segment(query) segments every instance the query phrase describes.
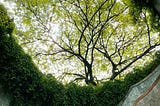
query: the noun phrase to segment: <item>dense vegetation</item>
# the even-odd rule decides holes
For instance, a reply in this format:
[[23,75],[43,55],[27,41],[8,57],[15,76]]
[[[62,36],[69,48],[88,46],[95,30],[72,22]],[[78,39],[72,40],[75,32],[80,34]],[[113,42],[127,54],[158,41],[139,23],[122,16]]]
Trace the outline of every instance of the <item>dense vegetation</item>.
[[0,24],[0,31],[2,32],[0,36],[0,83],[5,91],[5,92],[9,94],[11,99],[10,104],[12,106],[69,106],[116,106],[124,96],[128,90],[130,86],[136,83],[141,80],[146,76],[160,64],[160,55],[157,51],[153,61],[149,64],[142,68],[135,69],[132,73],[130,73],[122,80],[107,81],[102,84],[95,86],[91,85],[87,86],[80,86],[73,83],[68,84],[64,85],[60,83],[50,74],[46,75],[42,74],[39,70],[35,65],[29,55],[27,55],[21,47],[17,42],[17,41],[12,33],[14,29],[14,24],[12,20],[8,16],[5,8],[0,4],[0,18],[2,22]]
[[102,80],[112,80],[117,79],[122,76],[130,70],[140,62],[143,64],[148,61],[151,60],[156,47],[160,46],[159,25],[159,19],[156,0],[87,0],[53,0],[55,1],[47,0],[6,0],[15,3],[15,16],[16,28],[15,35],[19,43],[25,49],[26,53],[30,55],[35,63],[39,68],[45,72],[55,73],[55,76],[59,78],[63,82],[68,82],[68,77],[74,81],[90,84],[96,85]]

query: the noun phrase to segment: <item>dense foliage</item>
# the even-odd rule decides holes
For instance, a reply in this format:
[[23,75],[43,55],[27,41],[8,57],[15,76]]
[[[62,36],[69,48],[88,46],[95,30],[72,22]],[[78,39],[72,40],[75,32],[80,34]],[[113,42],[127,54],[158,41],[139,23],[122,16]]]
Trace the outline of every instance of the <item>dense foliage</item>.
[[15,26],[12,19],[11,20],[7,14],[7,10],[4,10],[5,7],[2,5],[0,7],[0,36],[8,34],[11,34],[12,33]]
[[[32,58],[38,67],[45,72],[55,73],[61,81],[68,82],[68,77],[74,81],[84,82],[87,84],[91,84],[96,85],[99,80],[104,80],[108,79],[113,80],[120,77],[118,76],[126,73],[139,62],[143,64],[151,59],[156,47],[160,46],[160,38],[158,30],[159,22],[157,15],[156,15],[152,15],[158,11],[153,11],[155,2],[154,4],[151,0],[88,0],[56,0],[52,1],[48,0],[5,0],[8,1],[13,1],[15,4],[15,20],[17,23],[17,28],[15,34],[18,39],[18,41],[25,50]],[[149,6],[150,3],[153,6]]]
[[142,16],[140,15],[145,11],[143,10],[147,10],[149,13],[150,18],[149,20],[152,27],[153,28],[156,30],[160,30],[159,28],[160,22],[159,24],[160,17],[159,19],[160,15],[160,9],[159,4],[160,6],[160,1],[158,0],[128,0],[124,2],[128,2],[128,6],[130,7],[130,13],[133,17],[134,21],[137,22],[138,18]]
[[116,106],[124,96],[128,90],[130,86],[136,83],[141,80],[155,69],[160,63],[160,54],[157,52],[152,62],[143,68],[139,68],[135,69],[132,73],[130,73],[122,80],[107,81],[102,84],[95,86],[91,85],[85,86],[80,86],[73,83],[68,84],[64,85],[60,83],[50,74],[46,75],[42,74],[33,62],[30,56],[26,54],[17,41],[12,33],[13,29],[14,29],[13,25],[13,21],[8,17],[6,10],[1,4],[0,6],[0,18],[5,21],[0,24],[0,32],[3,32],[0,38],[0,83],[5,91],[5,92],[9,94],[11,99],[10,104],[12,106]]
[[[61,92],[58,88],[62,87],[55,80],[55,79],[50,80],[48,77],[45,81],[45,78],[48,76],[43,75],[42,77],[42,74],[34,64],[31,59],[28,55],[24,53],[23,49],[19,46],[16,40],[10,32],[10,30],[5,30],[9,28],[10,28],[10,20],[7,15],[6,9],[1,5],[0,6],[0,12],[1,10],[0,16],[3,21],[4,18],[4,23],[1,23],[0,27],[2,28],[0,31],[3,32],[3,36],[0,36],[0,83],[3,87],[3,88],[11,97],[11,106],[31,105],[42,105],[43,103],[48,104],[53,101],[49,101],[48,96],[49,98],[51,97],[47,94],[51,92],[51,96],[54,96],[57,100],[61,100],[55,96],[59,93],[53,94],[56,92]],[[56,88],[57,89],[50,88],[46,85],[45,85],[47,81],[47,84],[50,84]],[[4,34],[7,34],[8,32],[9,36]]]

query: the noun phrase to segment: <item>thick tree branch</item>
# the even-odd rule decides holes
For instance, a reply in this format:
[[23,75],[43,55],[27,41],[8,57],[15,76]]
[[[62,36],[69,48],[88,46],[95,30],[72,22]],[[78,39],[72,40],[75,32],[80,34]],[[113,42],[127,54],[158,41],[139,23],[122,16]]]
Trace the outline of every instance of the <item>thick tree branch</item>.
[[159,44],[154,44],[156,45],[151,46],[142,53],[136,58],[129,63],[124,67],[116,73],[112,75],[113,76],[109,79],[111,80],[115,79],[114,78],[125,70],[138,60],[145,56],[147,54],[152,50],[158,46],[160,46],[160,42]]

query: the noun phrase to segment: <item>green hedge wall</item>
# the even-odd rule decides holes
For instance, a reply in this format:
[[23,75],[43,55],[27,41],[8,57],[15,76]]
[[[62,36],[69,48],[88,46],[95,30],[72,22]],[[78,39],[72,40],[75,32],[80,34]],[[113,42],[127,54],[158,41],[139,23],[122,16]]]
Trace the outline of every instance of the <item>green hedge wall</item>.
[[154,60],[150,64],[143,68],[135,69],[134,72],[130,73],[126,76],[124,80],[107,81],[101,85],[93,86],[92,85],[86,86],[80,86],[73,83],[68,84],[64,85],[56,80],[54,76],[50,75],[45,75],[40,72],[33,62],[30,56],[28,56],[17,42],[15,38],[12,34],[14,27],[13,23],[7,15],[6,9],[0,4],[0,12],[1,10],[0,17],[4,23],[0,23],[0,32],[4,32],[0,36],[0,85],[2,85],[6,93],[10,95],[11,100],[10,101],[10,106],[116,106],[123,98],[128,90],[130,86],[140,81],[146,76],[160,64],[160,56],[158,52],[157,53]]

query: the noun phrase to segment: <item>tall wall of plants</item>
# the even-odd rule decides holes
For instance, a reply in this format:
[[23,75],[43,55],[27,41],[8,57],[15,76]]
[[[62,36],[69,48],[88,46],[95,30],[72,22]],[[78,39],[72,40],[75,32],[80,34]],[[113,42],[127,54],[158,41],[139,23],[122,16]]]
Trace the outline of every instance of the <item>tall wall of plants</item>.
[[14,22],[9,17],[6,10],[3,5],[0,5],[0,61],[0,83],[5,91],[10,97],[10,106],[116,106],[123,98],[129,89],[130,86],[140,81],[155,69],[160,63],[160,54],[157,52],[153,61],[149,64],[142,68],[137,68],[131,73],[130,73],[122,80],[107,81],[102,84],[95,86],[90,85],[88,86],[82,86],[72,83],[64,85],[56,80],[54,76],[50,75],[43,75],[35,65],[29,55],[28,56],[17,42],[13,34],[14,28]]

